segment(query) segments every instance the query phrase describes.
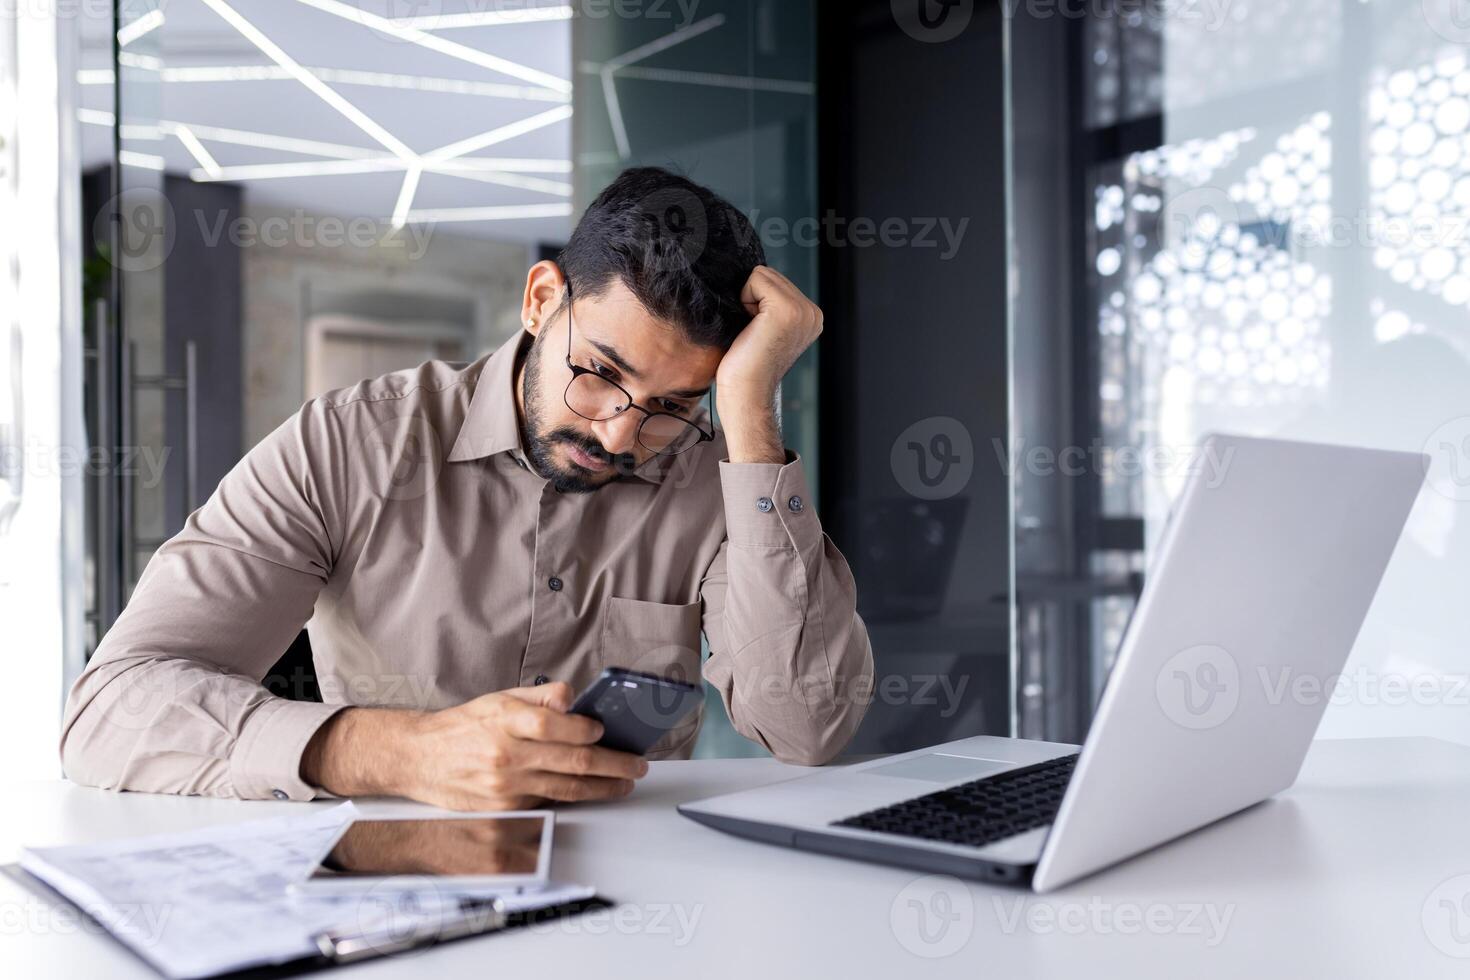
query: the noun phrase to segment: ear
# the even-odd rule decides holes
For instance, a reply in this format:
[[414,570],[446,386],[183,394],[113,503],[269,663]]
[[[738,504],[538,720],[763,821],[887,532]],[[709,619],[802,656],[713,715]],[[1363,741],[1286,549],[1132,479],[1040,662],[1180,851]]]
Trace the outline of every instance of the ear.
[[533,265],[528,272],[521,314],[521,326],[535,336],[560,305],[566,281],[559,267],[554,262],[547,260]]

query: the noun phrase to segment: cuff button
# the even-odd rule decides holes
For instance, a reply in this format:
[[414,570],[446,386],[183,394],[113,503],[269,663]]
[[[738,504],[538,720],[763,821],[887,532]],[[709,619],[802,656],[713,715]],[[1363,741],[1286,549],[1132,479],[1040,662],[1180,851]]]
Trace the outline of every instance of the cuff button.
[[762,497],[757,500],[756,505],[757,509],[763,513],[768,513],[772,511],[774,507],[773,501],[768,497]]
[[804,507],[804,502],[800,496],[792,496],[788,502],[789,510],[795,513],[799,513],[803,511]]
[[289,799],[289,794],[285,791],[278,788],[272,790],[272,796],[278,800],[284,801]]

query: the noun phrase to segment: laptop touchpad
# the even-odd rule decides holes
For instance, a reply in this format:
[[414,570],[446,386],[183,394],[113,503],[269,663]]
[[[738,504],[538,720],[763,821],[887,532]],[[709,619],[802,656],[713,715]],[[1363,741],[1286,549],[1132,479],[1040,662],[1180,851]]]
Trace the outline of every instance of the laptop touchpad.
[[864,770],[864,775],[879,775],[935,782],[953,782],[961,780],[973,780],[1014,768],[1019,764],[1012,762],[1006,762],[932,753]]

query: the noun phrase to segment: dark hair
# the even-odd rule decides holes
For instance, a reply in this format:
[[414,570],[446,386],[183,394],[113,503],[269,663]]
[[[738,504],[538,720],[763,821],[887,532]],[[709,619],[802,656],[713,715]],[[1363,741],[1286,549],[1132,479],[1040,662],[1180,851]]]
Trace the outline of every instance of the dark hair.
[[712,191],[666,169],[648,167],[625,170],[590,204],[557,261],[577,298],[601,295],[616,277],[628,288],[651,315],[675,324],[696,344],[727,349],[751,319],[739,298],[754,268],[765,263],[764,250],[751,223],[738,209]]

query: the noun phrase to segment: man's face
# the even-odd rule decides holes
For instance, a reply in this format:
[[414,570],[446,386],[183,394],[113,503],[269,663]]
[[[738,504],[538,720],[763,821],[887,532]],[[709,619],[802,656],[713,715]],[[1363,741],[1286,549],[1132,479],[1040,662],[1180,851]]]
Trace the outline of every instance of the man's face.
[[570,410],[564,396],[572,375],[566,363],[569,333],[572,363],[596,372],[626,389],[638,406],[693,418],[713,381],[723,352],[691,342],[676,326],[652,317],[622,282],[614,281],[598,296],[575,297],[570,317],[564,308],[538,327],[536,339],[523,364],[520,389],[523,431],[527,450],[539,473],[564,492],[589,492],[600,488],[654,455],[636,439],[645,414],[631,409],[608,421],[591,421]]

